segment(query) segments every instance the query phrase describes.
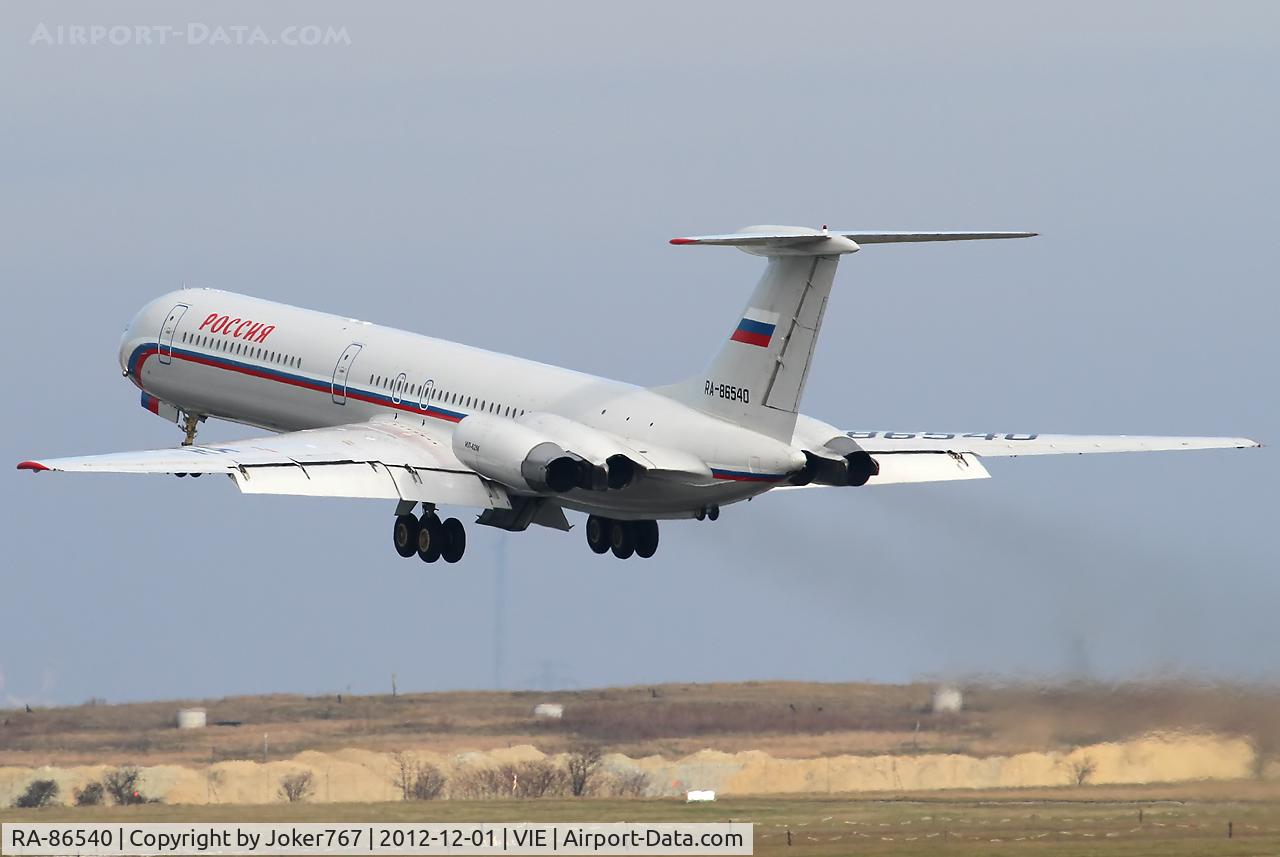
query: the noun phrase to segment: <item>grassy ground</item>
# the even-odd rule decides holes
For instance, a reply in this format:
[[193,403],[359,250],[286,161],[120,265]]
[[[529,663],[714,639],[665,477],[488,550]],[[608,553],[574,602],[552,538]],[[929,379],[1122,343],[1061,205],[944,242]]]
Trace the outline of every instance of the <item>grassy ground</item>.
[[1239,855],[1280,854],[1280,802],[1273,793],[1256,800],[1224,799],[1182,787],[1144,787],[910,795],[845,798],[822,797],[740,798],[695,805],[669,800],[560,800],[306,805],[173,807],[160,805],[72,809],[64,807],[33,811],[0,810],[0,821],[120,820],[186,822],[391,821],[748,821],[755,824],[755,854],[793,857],[856,854],[972,854]]
[[[951,752],[985,755],[1061,749],[1107,740],[1120,740],[1154,730],[1199,730],[1250,737],[1268,758],[1280,744],[1280,691],[1266,688],[1210,687],[1173,684],[1120,685],[1077,684],[1054,688],[1026,685],[966,687],[964,711],[951,715],[930,712],[931,685],[818,684],[783,682],[750,682],[738,684],[668,685],[562,692],[468,692],[356,697],[336,694],[316,696],[279,695],[112,705],[100,701],[59,708],[0,711],[0,765],[27,765],[207,763],[211,760],[259,758],[263,732],[270,732],[273,758],[282,758],[304,750],[424,748],[443,753],[532,744],[551,754],[586,739],[633,757],[657,754],[675,758],[705,748],[727,751],[760,750],[777,757],[800,758],[845,754]],[[215,727],[193,733],[174,729],[176,709],[193,704],[207,709],[209,721],[237,721],[241,726]],[[531,711],[538,702],[559,702],[566,707],[562,721],[535,721]]]

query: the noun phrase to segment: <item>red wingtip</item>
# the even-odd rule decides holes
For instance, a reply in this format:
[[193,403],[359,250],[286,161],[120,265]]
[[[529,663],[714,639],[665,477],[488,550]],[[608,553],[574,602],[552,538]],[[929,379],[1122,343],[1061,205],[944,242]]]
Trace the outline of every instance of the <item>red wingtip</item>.
[[32,461],[24,461],[17,464],[17,469],[22,470],[29,470],[35,472],[45,471],[50,469],[50,468],[38,462]]
[[696,243],[695,239],[687,238],[673,238],[668,242],[673,245],[687,245]]

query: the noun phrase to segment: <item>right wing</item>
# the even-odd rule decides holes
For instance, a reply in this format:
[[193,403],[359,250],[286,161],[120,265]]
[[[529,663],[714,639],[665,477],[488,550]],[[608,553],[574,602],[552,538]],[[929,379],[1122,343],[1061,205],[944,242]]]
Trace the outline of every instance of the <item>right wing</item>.
[[793,443],[822,456],[839,457],[864,453],[873,460],[877,472],[867,480],[866,485],[945,481],[989,478],[982,459],[1038,455],[1165,451],[1259,447],[1258,443],[1248,438],[1206,437],[1059,435],[1027,433],[844,431],[810,417],[799,415]]
[[1259,443],[1248,438],[1104,435],[1074,435],[998,433],[848,431],[843,433],[871,455],[924,452],[964,454],[969,453],[983,457],[1011,457],[1035,455],[1168,451],[1259,447]]
[[292,432],[222,444],[198,445],[157,450],[23,461],[17,468],[35,471],[184,474],[216,473],[230,476],[244,493],[393,499],[491,509],[511,509],[510,497],[504,487],[483,478],[456,460],[448,438],[429,425],[417,426],[390,416],[366,422]]

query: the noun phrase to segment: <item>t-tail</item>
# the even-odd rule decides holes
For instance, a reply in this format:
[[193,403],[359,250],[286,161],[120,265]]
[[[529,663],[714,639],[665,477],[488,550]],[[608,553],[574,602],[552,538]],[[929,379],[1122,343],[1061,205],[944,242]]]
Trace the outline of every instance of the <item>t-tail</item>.
[[840,256],[858,251],[863,244],[900,243],[1031,237],[1033,232],[895,232],[816,229],[784,226],[753,226],[731,234],[673,238],[671,244],[733,246],[745,252],[767,258],[767,268],[705,374],[658,391],[709,414],[780,440],[791,442],[797,414]]

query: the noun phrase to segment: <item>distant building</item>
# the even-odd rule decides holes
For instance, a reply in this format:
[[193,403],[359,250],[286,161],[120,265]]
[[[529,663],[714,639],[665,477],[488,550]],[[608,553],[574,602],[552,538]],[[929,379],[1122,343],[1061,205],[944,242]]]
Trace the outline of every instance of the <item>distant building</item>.
[[202,708],[180,709],[177,714],[177,728],[182,729],[198,729],[205,728],[206,724],[206,711]]
[[563,704],[543,703],[537,705],[534,709],[534,714],[535,718],[544,719],[561,719],[563,716]]
[[932,700],[932,712],[937,713],[955,713],[961,711],[963,707],[963,695],[959,688],[952,686],[940,686],[934,692]]

